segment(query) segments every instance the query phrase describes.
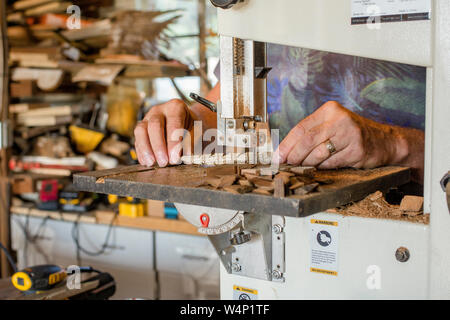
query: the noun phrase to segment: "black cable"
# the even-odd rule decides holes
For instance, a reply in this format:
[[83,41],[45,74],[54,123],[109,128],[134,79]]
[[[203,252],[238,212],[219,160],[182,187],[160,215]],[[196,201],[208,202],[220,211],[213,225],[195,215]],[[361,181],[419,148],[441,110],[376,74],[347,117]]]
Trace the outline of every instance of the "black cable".
[[74,223],[72,229],[72,233],[71,231],[72,238],[76,246],[76,257],[78,265],[81,265],[81,256],[80,254],[81,252],[87,255],[92,256],[98,256],[104,254],[108,246],[108,244],[111,233],[115,219],[116,219],[117,213],[114,213],[114,215],[110,222],[105,240],[103,244],[100,249],[96,252],[92,252],[82,247],[79,241],[79,221],[81,217],[82,213],[79,213],[77,219]]
[[42,230],[45,226],[50,216],[46,216],[42,221],[38,227],[37,231],[35,235],[31,235],[29,231],[29,224],[30,214],[27,214],[25,220],[25,227],[20,221],[16,221],[19,226],[22,230],[25,237],[24,255],[25,265],[28,265],[28,259],[27,255],[28,247],[28,243],[29,243],[33,244],[37,252],[42,255],[46,262],[48,263],[49,259],[47,255],[45,253],[36,242],[39,237]]
[[18,272],[18,269],[12,257],[9,252],[4,245],[0,242],[0,247],[4,252],[11,266],[15,273]]

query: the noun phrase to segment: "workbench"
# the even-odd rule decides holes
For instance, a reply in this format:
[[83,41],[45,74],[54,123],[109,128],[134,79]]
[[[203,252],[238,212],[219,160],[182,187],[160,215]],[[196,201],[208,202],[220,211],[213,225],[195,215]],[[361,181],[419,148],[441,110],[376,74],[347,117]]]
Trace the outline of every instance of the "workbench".
[[[202,234],[198,233],[197,229],[186,221],[182,220],[169,219],[146,216],[134,218],[117,215],[114,222],[114,226],[146,230],[155,231],[159,231],[183,234],[202,236]],[[40,210],[35,208],[34,206],[12,206],[10,212],[13,214],[44,218],[48,217],[54,220],[68,221],[73,222],[78,220],[83,223],[94,224],[109,225],[114,217],[115,212],[111,210],[96,210],[83,214],[79,217],[78,213],[73,212],[51,211]]]

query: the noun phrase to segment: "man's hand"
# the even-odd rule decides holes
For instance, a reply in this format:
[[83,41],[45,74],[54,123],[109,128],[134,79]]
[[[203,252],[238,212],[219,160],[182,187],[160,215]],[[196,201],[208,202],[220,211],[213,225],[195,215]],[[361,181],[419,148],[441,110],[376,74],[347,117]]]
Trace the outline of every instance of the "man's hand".
[[144,165],[151,166],[157,162],[160,167],[165,167],[168,163],[173,164],[179,163],[182,150],[182,146],[179,140],[172,140],[173,134],[176,130],[182,129],[189,130],[192,128],[196,116],[191,112],[183,101],[178,99],[174,99],[166,103],[152,107],[141,122],[138,123],[134,131],[135,139],[135,146],[139,163]]
[[[348,110],[336,102],[331,101],[324,104],[312,114],[298,123],[281,143],[276,154],[279,158],[280,163],[286,162],[293,165],[315,166],[326,169],[345,167],[364,168],[372,168],[384,165],[406,164],[409,154],[409,146],[407,137],[403,134],[405,130],[418,130],[401,128],[378,123],[360,116]],[[329,140],[335,148],[335,152],[331,153],[327,146]]]
[[[138,123],[134,131],[135,139],[135,146],[139,163],[143,165],[152,166],[157,162],[160,167],[164,167],[168,164],[178,164],[181,159],[182,147],[194,143],[192,134],[183,138],[179,133],[183,130],[192,131],[194,125],[194,121],[201,121],[203,131],[217,126],[216,114],[200,104],[194,104],[189,107],[181,100],[174,99],[166,103],[152,107],[141,122]],[[218,83],[208,94],[205,98],[211,101],[218,101],[220,93],[220,84]],[[190,135],[191,139],[187,139]]]

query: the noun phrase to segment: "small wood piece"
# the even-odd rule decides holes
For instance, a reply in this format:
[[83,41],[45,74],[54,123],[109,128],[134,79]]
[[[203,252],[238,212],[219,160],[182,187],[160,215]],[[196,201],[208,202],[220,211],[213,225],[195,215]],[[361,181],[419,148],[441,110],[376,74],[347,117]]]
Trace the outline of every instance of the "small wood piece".
[[241,170],[240,174],[245,176],[247,174],[257,176],[259,176],[260,170],[261,169],[253,168],[249,168],[247,169],[241,169]]
[[257,188],[264,189],[269,191],[273,191],[274,189],[274,185],[273,181],[268,181],[263,179],[257,178],[256,179],[252,179],[251,181]]
[[251,181],[251,180],[255,179],[259,179],[269,181],[273,181],[272,176],[260,176],[248,174],[244,174],[245,178],[246,178]]
[[296,174],[301,175],[309,175],[313,174],[316,170],[316,168],[314,167],[294,167],[289,169],[291,170],[290,171]]
[[283,180],[284,184],[289,184],[290,182],[290,178],[294,176],[294,174],[293,173],[285,172],[278,172],[280,173],[276,174],[275,179],[280,178]]
[[235,181],[237,177],[236,175],[223,175],[225,176],[211,177],[207,178],[206,181],[207,183],[216,188],[223,188],[229,186],[231,186]]
[[250,181],[246,179],[241,179],[238,181],[239,185],[244,186],[246,186],[253,187],[253,183]]
[[273,169],[269,167],[270,168],[260,168],[260,175],[263,176],[273,176],[273,175],[278,173],[278,170]]
[[290,190],[294,190],[298,188],[302,187],[306,184],[305,183],[294,178],[293,180],[291,177],[290,183],[291,181],[291,186],[289,188]]
[[25,81],[16,82],[12,82],[10,85],[10,96],[12,97],[16,97],[20,98],[25,97],[30,97],[36,94],[36,83],[35,81],[27,80],[23,80]]
[[35,191],[34,181],[31,175],[27,174],[21,174],[19,175],[14,175],[11,180],[12,180],[12,190],[13,194],[18,195],[25,193],[31,193]]
[[53,91],[57,89],[61,84],[63,80],[64,75],[64,71],[59,69],[46,69],[28,68],[20,67],[12,70],[11,80],[16,81],[36,81],[37,86],[44,91]]
[[284,198],[285,196],[285,185],[283,177],[276,177],[274,180],[274,195],[275,197]]
[[423,204],[424,200],[423,197],[415,196],[405,196],[402,200],[400,204],[400,210],[405,211],[420,212],[423,208]]
[[312,184],[306,185],[302,187],[295,189],[294,193],[296,194],[294,195],[305,195],[313,191],[319,185],[318,183],[314,183]]
[[383,198],[383,193],[380,191],[378,191],[374,193],[369,195],[368,197],[367,195],[367,199],[369,199],[371,201],[375,201],[379,199]]
[[251,192],[254,189],[250,186],[233,185],[222,188],[226,191],[235,194],[243,194]]

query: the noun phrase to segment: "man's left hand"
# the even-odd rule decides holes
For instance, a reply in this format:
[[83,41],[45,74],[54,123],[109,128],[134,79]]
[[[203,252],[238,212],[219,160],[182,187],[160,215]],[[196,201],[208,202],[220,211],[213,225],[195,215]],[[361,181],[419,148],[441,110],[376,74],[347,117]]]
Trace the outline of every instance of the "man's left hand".
[[355,114],[336,102],[331,101],[324,104],[312,114],[298,123],[281,143],[275,155],[279,158],[280,163],[286,163],[294,165],[315,166],[324,169],[345,167],[364,168],[372,168],[384,165],[399,163],[408,155],[408,143],[396,132],[395,127],[378,123]]

